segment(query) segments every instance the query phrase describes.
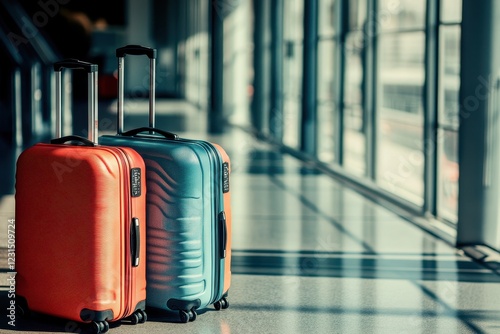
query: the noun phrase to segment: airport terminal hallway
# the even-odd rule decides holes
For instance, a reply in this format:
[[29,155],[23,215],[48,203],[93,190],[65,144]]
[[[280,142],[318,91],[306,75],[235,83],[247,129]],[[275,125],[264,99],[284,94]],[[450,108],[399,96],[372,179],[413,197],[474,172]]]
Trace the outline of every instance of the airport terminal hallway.
[[[232,160],[231,181],[233,224],[232,284],[229,294],[229,309],[218,311],[212,308],[200,312],[196,321],[185,324],[172,322],[162,314],[149,312],[147,323],[134,326],[123,323],[119,326],[111,326],[110,333],[284,333],[381,333],[388,334],[411,333],[500,333],[500,276],[472,261],[455,248],[336,180],[315,170],[293,157],[257,140],[241,129],[235,128],[221,136],[180,135],[212,140],[225,147]],[[7,221],[14,217],[14,195],[4,195],[0,201],[0,227],[2,291],[1,306],[4,315],[9,302],[6,279],[9,275],[5,248],[7,244]],[[16,316],[16,329],[8,325],[8,318],[2,315],[0,332],[9,333],[17,329],[29,333],[60,333],[72,329],[73,324],[60,320],[36,316],[27,321]]]

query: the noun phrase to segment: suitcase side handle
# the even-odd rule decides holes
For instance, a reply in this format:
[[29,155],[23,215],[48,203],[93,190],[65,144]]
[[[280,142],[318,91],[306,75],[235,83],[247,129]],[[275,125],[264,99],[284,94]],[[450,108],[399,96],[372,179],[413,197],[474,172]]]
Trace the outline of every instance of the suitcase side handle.
[[170,140],[178,140],[179,138],[177,134],[151,127],[140,127],[142,128],[138,128],[130,130],[121,134],[123,136],[134,136],[138,134],[143,132],[147,132],[151,133],[154,132],[159,134]]
[[98,106],[97,96],[98,68],[97,64],[90,63],[71,58],[69,58],[54,63],[53,65],[56,76],[55,75],[56,111],[56,131],[55,136],[59,139],[62,135],[62,83],[61,85],[62,77],[62,70],[63,68],[75,70],[85,70],[88,74],[88,140],[96,144],[97,144],[98,132],[97,110]]
[[72,135],[63,137],[59,138],[53,139],[49,142],[52,144],[63,144],[67,142],[78,142],[84,145],[84,146],[88,146],[92,147],[96,146],[96,144],[86,138],[79,136],[75,135]]
[[135,267],[139,266],[140,254],[140,223],[138,218],[133,218],[132,221],[130,234],[130,238],[131,256],[132,266]]
[[227,240],[227,231],[226,220],[226,216],[224,211],[223,211],[218,214],[219,227],[219,240],[220,244],[219,248],[220,254],[220,258],[225,258],[226,256]]
[[156,57],[157,51],[155,49],[138,45],[128,45],[123,47],[116,49],[116,55],[118,59],[118,88],[117,111],[117,134],[122,134],[124,129],[124,76],[125,56],[126,54],[133,55],[147,55],[150,61],[149,82],[149,127],[154,128],[155,126],[155,92],[156,70]]

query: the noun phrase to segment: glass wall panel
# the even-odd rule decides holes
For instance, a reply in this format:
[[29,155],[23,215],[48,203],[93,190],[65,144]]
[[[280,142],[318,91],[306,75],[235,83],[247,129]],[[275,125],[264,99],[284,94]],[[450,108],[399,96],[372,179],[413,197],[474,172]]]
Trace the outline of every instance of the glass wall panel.
[[348,106],[346,105],[344,109],[344,158],[343,165],[349,173],[360,175],[364,175],[366,171],[366,161],[365,157],[366,151],[366,137],[363,131],[362,107],[359,105],[352,105]]
[[363,30],[367,15],[367,5],[366,0],[349,0],[346,5],[347,5],[348,17],[348,30],[350,31],[359,30]]
[[458,198],[458,180],[459,176],[458,159],[458,131],[448,131],[440,129],[438,133],[438,154],[439,158],[438,163],[438,187],[437,192],[438,214],[442,217],[452,222],[457,222]]
[[319,0],[318,5],[319,24],[318,33],[319,37],[318,42],[317,97],[317,158],[323,162],[330,164],[337,162],[339,132],[340,131],[339,116],[340,110],[338,110],[339,103],[338,88],[340,84],[339,54],[338,21],[340,18],[338,7],[341,0]]
[[284,51],[283,74],[283,123],[284,127],[283,132],[283,143],[294,148],[300,148],[301,96],[302,89],[303,47],[303,1],[299,0],[286,0],[284,3]]
[[317,97],[319,102],[333,100],[334,96],[336,80],[335,58],[336,52],[336,42],[332,39],[328,40],[321,40],[318,45],[318,69],[317,73],[318,77]]
[[318,104],[317,108],[318,114],[318,158],[319,160],[328,164],[334,163],[337,159],[335,153],[336,138],[338,126],[337,116],[339,111],[336,108],[336,104],[332,102],[323,102]]
[[336,31],[337,19],[338,17],[336,9],[336,4],[338,0],[320,0],[318,6],[319,23],[318,28],[318,32],[320,36],[330,36],[334,35]]
[[302,0],[283,0],[284,20],[284,30],[283,34],[285,41],[302,41],[303,39],[304,1]]
[[462,11],[462,0],[441,0],[441,20],[444,22],[459,22],[461,21]]
[[[251,54],[252,50],[249,46],[249,43],[252,39],[252,24],[253,20],[251,6],[251,0],[242,0],[224,20],[224,79],[223,77],[224,89],[223,95],[224,101],[224,108],[226,115],[230,115],[230,121],[235,124],[248,124],[249,120],[249,105],[250,101],[249,88],[251,84],[252,74],[252,62]],[[209,63],[208,59],[204,59],[208,65]]]
[[285,98],[300,99],[302,94],[303,58],[303,48],[302,43],[290,43],[288,46],[289,48],[286,55],[284,61],[284,92]]
[[350,33],[347,34],[345,46],[345,68],[344,91],[344,157],[343,166],[350,172],[359,175],[364,175],[366,170],[365,121],[363,106],[366,86],[363,62],[363,53],[364,49],[363,42],[363,36],[361,31]]
[[441,98],[440,100],[439,117],[440,124],[449,126],[458,127],[459,121],[459,101],[460,71],[460,26],[455,25],[451,26],[441,26],[440,31],[441,42],[440,49],[440,58],[441,60],[439,78]]
[[300,100],[294,99],[289,98],[284,100],[283,107],[283,117],[284,131],[283,140],[284,144],[295,148],[299,148],[300,140],[301,105]]
[[396,31],[406,29],[423,29],[425,26],[426,0],[379,0],[378,5],[379,3],[377,15],[375,19],[378,31]]
[[[439,74],[439,84],[438,99],[439,103],[438,112],[438,144],[437,203],[437,215],[455,224],[458,218],[458,180],[459,176],[458,155],[459,100],[460,76],[460,39],[461,29],[459,23],[451,25],[442,25],[440,28],[440,42],[439,55],[440,59]],[[452,17],[446,14],[446,9],[451,5],[451,1],[443,1],[442,15],[451,19]],[[456,15],[452,18],[457,18]]]
[[377,132],[377,171],[376,180],[380,186],[418,205],[423,205],[423,176],[424,168],[423,145],[423,101],[425,36],[423,32],[415,32],[386,35],[380,36],[378,52],[377,95],[377,119],[378,125]]

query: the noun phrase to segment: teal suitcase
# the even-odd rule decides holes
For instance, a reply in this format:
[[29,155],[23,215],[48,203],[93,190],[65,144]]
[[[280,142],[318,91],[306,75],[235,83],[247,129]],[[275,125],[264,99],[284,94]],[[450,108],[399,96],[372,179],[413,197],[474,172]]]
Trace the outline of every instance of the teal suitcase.
[[[136,45],[129,45],[116,50],[118,61],[118,127],[116,135],[104,135],[99,138],[99,144],[110,146],[122,146],[134,148],[144,159],[146,166],[147,209],[146,228],[146,250],[147,292],[146,303],[148,307],[178,313],[181,322],[195,321],[198,310],[213,304],[217,311],[228,307],[227,297],[230,284],[230,198],[229,187],[230,161],[226,153],[220,146],[203,140],[183,139],[174,134],[154,128],[155,114],[155,98],[154,94],[156,50]],[[139,128],[124,132],[123,125],[124,86],[123,84],[124,60],[126,55],[147,55],[150,60],[150,90],[149,127]]]

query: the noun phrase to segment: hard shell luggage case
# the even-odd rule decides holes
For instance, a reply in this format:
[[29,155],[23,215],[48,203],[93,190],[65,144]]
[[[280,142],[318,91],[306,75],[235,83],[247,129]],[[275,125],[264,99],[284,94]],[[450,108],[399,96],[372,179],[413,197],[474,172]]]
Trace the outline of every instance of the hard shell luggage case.
[[[55,63],[57,104],[56,137],[50,144],[38,143],[22,152],[16,166],[15,216],[16,220],[16,303],[22,315],[30,311],[67,319],[90,329],[96,333],[105,333],[109,328],[109,323],[127,318],[134,323],[145,322],[147,318],[145,311],[146,289],[145,214],[146,210],[145,165],[140,155],[131,148],[106,147],[98,145],[94,142],[97,137],[97,65],[72,59]],[[61,73],[64,68],[87,70],[89,78],[89,134],[88,139],[77,136],[60,137],[61,127]]]
[[[217,310],[229,307],[227,296],[231,280],[230,262],[231,254],[231,221],[229,180],[230,170],[230,159],[222,147],[203,140],[183,139],[172,133],[163,131],[154,127],[155,115],[155,68],[156,50],[136,45],[131,45],[117,49],[118,65],[118,128],[117,135],[104,135],[99,138],[100,144],[114,146],[127,146],[136,150],[144,159],[146,165],[147,201],[147,307],[169,311],[178,312],[181,323],[195,320],[198,310],[213,304]],[[123,132],[124,78],[124,60],[126,54],[135,55],[147,55],[150,60],[150,105],[149,116],[150,126]]]

